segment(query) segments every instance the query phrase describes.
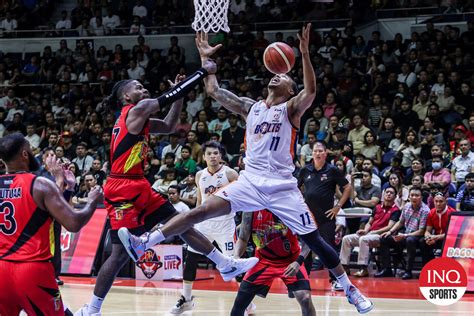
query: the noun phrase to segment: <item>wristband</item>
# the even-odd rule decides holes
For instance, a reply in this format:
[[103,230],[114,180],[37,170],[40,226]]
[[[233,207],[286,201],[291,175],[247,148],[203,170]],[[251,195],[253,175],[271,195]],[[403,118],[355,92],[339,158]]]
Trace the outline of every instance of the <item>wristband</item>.
[[305,257],[301,255],[299,255],[297,259],[296,260],[296,261],[300,266],[304,263],[305,259]]
[[186,96],[200,81],[204,77],[208,74],[207,70],[203,68],[199,68],[196,72],[186,79],[178,84],[170,90],[166,92],[162,95],[157,98],[160,107],[170,104]]

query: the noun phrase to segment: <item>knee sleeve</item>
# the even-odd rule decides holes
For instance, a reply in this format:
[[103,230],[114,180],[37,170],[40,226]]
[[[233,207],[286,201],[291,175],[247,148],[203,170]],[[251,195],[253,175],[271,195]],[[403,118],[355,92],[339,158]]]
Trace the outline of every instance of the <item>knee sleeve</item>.
[[322,262],[328,269],[332,269],[336,267],[340,262],[339,257],[337,253],[321,236],[318,230],[312,232],[304,235],[300,235],[301,239],[306,243],[313,252],[317,254],[319,258]]
[[183,280],[188,281],[195,281],[196,277],[196,273],[199,259],[201,255],[197,253],[188,250],[187,254],[183,273]]

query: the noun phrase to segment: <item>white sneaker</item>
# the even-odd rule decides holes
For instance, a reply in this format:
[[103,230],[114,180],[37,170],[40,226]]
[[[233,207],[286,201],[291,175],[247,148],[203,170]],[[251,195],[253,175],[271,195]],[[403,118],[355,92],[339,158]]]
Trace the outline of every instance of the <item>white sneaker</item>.
[[357,310],[360,314],[364,314],[367,313],[372,310],[374,306],[372,302],[366,297],[360,293],[360,292],[355,286],[351,285],[349,288],[348,293],[346,293],[346,297],[347,297],[349,303],[355,306]]
[[192,296],[190,301],[186,301],[185,296],[184,298],[183,294],[177,302],[175,306],[173,306],[169,313],[177,315],[181,314],[186,311],[192,310],[194,307],[194,303],[193,301],[194,297]]
[[244,316],[246,316],[250,315],[255,314],[257,308],[255,304],[252,302],[251,302],[248,307],[247,307],[245,311]]
[[336,280],[335,280],[333,281],[332,281],[331,285],[331,289],[334,291],[343,291],[344,289],[342,285]]
[[74,313],[74,316],[101,316],[101,314],[100,312],[96,313],[89,313],[88,310],[88,304],[85,304],[81,309]]
[[258,263],[259,259],[255,257],[243,259],[238,259],[232,258],[226,266],[222,267],[217,267],[224,281],[230,281],[236,276],[249,270],[255,266]]
[[[138,261],[144,253],[147,248],[146,246],[146,242],[143,241],[141,237],[133,235],[129,232],[127,228],[123,227],[118,230],[118,236],[125,248],[125,249],[134,262]],[[142,236],[148,237],[150,233],[146,233]]]

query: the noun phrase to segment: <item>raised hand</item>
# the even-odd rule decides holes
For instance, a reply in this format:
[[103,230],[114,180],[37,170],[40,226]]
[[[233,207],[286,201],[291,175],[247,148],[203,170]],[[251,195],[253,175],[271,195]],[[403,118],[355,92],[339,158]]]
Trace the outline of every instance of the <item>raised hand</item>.
[[222,43],[215,46],[211,46],[208,42],[208,34],[203,32],[198,32],[197,31],[195,40],[198,51],[202,60],[206,60],[212,56],[216,51],[222,47]]
[[103,197],[103,191],[101,187],[97,185],[96,186],[92,188],[90,192],[88,194],[88,201],[92,203],[98,203],[102,201]]
[[297,35],[297,36],[299,40],[299,48],[302,53],[309,53],[309,44],[311,27],[311,23],[308,23],[307,25],[302,28],[301,36],[298,32]]
[[177,84],[184,80],[186,77],[187,76],[183,75],[178,74],[177,76],[176,74],[175,81],[173,82],[170,80],[168,80],[168,82],[170,86],[170,88],[174,88]]
[[71,191],[75,188],[76,182],[76,178],[74,174],[71,170],[66,169],[62,172],[64,172],[64,181],[66,185],[66,190],[71,190]]

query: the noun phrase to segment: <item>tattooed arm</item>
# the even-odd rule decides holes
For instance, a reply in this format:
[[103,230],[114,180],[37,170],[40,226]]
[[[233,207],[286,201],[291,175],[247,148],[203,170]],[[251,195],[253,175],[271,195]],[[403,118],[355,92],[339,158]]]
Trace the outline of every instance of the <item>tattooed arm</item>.
[[206,91],[209,95],[223,106],[230,111],[240,115],[246,118],[249,111],[251,107],[256,101],[246,97],[239,97],[233,93],[225,89],[220,88],[218,84],[217,79],[215,75],[208,75],[204,80]]

